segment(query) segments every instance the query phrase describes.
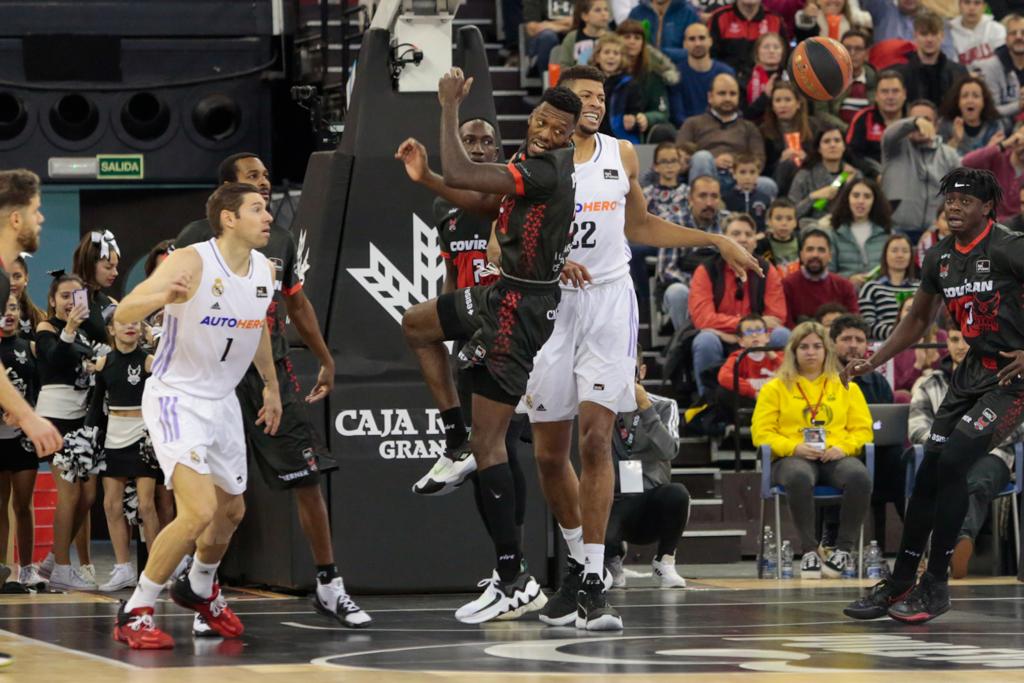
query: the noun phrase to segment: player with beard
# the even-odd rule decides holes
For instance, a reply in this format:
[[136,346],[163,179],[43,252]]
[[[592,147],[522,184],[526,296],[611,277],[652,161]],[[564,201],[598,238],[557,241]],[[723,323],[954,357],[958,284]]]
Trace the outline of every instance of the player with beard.
[[[444,421],[447,462],[467,461],[471,452],[484,499],[484,511],[496,552],[497,578],[487,582],[483,595],[458,617],[465,623],[481,623],[495,619],[509,619],[541,607],[547,600],[536,581],[522,568],[522,554],[514,516],[514,480],[507,461],[505,438],[515,407],[524,393],[535,355],[551,332],[560,295],[558,284],[571,240],[575,185],[570,138],[580,116],[580,99],[566,88],[549,88],[529,117],[526,145],[506,164],[472,162],[459,137],[459,107],[472,85],[457,67],[441,78],[437,92],[441,105],[441,154],[446,190],[441,195],[461,207],[497,218],[496,239],[501,251],[501,275],[496,282],[448,293],[409,308],[402,319],[403,332]],[[444,340],[471,339],[459,353],[460,364],[469,368],[472,376],[472,436],[466,430]],[[418,142],[410,138],[401,144],[396,156],[409,166],[421,149]],[[461,477],[469,476],[468,468],[461,468]]]
[[[577,66],[563,72],[559,83],[576,93],[584,107],[573,137],[576,180],[576,215],[570,260],[584,268],[587,284],[580,288],[564,284],[554,331],[537,356],[520,410],[529,414],[542,489],[570,550],[568,573],[558,591],[541,613],[541,620],[550,625],[574,625],[589,630],[622,629],[622,619],[606,600],[603,576],[606,527],[614,494],[614,475],[611,449],[612,431],[617,413],[636,411],[635,390],[636,351],[639,326],[637,300],[629,270],[630,250],[627,241],[658,247],[717,247],[727,262],[744,281],[748,270],[760,272],[757,262],[745,249],[726,237],[679,226],[650,214],[639,182],[640,166],[632,144],[597,132],[606,112],[602,72],[591,66]],[[579,415],[579,448],[582,467],[579,479],[570,461],[573,420]]]
[[[951,609],[947,577],[949,564],[968,505],[967,473],[974,463],[1024,422],[1024,237],[995,222],[995,210],[1003,193],[991,172],[960,167],[943,177],[941,187],[950,234],[926,253],[921,284],[908,313],[883,346],[868,359],[852,361],[844,370],[843,380],[869,373],[921,338],[943,302],[971,348],[963,362],[954,370],[948,391],[936,414],[906,514],[903,536],[892,577],[873,586],[866,595],[845,608],[844,613],[856,619],[871,619],[886,615],[905,623],[921,624]],[[916,573],[930,533],[931,544],[926,571],[915,584]]]

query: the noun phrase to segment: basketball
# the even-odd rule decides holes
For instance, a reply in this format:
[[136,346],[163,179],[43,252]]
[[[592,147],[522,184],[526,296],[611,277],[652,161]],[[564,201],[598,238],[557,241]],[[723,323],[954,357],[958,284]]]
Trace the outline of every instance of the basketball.
[[852,74],[852,63],[849,53],[839,41],[825,37],[813,37],[799,43],[791,55],[788,71],[791,79],[806,96],[819,101],[828,101],[838,96],[850,85]]

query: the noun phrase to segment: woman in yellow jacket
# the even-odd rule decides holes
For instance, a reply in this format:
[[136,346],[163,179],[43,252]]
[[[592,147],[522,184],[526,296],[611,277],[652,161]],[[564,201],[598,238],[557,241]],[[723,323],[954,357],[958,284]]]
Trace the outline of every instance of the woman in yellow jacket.
[[[785,487],[789,506],[800,537],[803,552],[801,578],[839,577],[851,561],[850,553],[869,505],[872,485],[865,465],[857,457],[873,437],[871,416],[861,390],[854,382],[845,388],[839,378],[839,366],[833,344],[824,327],[817,322],[805,322],[795,328],[785,348],[783,362],[776,376],[761,389],[753,415],[752,436],[755,446],[769,446],[772,453],[772,481]],[[815,534],[815,508],[812,494],[814,485],[831,486],[843,490],[837,543],[823,563]]]

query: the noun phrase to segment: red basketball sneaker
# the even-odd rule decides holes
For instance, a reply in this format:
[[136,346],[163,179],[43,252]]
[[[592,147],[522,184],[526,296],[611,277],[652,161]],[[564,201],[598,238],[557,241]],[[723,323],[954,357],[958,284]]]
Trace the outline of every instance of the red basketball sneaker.
[[174,648],[174,641],[172,637],[155,626],[152,615],[155,611],[150,607],[137,608],[125,613],[126,602],[121,600],[113,632],[113,637],[116,641],[126,643],[131,649],[149,650],[170,649]]
[[232,638],[241,636],[244,631],[244,626],[227,604],[220,591],[219,584],[214,582],[211,596],[204,599],[195,594],[191,587],[187,573],[183,573],[173,582],[170,592],[172,600],[180,606],[198,612],[212,629],[222,637]]

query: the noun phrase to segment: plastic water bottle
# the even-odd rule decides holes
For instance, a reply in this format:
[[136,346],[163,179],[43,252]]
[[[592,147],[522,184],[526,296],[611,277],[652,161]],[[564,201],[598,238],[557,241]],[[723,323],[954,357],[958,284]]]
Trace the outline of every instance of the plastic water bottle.
[[784,540],[781,547],[782,563],[780,569],[780,579],[794,579],[793,566],[793,561],[794,555],[791,544],[789,540]]
[[868,579],[879,580],[883,578],[883,571],[882,567],[883,561],[881,550],[876,540],[872,540],[865,554],[865,558],[866,574]]
[[857,551],[850,551],[850,561],[847,566],[843,570],[841,576],[842,579],[853,579],[857,578],[858,556]]
[[762,564],[763,570],[762,574],[763,578],[777,578],[777,566],[776,559],[777,549],[773,531],[770,526],[765,526],[764,531],[764,555],[762,559]]

